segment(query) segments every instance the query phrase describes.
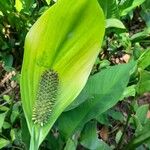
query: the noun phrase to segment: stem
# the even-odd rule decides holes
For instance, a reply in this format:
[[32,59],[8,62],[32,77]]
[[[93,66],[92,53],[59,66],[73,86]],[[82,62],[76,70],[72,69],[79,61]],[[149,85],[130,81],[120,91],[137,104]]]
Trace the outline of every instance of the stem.
[[129,115],[128,115],[126,123],[124,127],[122,135],[119,141],[117,146],[117,150],[121,149],[121,148],[125,134],[126,130],[127,130],[128,126],[131,116],[131,106],[129,106]]
[[[28,150],[38,150],[39,148],[39,140],[41,132],[41,127],[39,128],[35,128],[37,127],[33,126],[32,131],[30,143],[30,149]],[[38,131],[38,129],[39,129],[39,130]]]

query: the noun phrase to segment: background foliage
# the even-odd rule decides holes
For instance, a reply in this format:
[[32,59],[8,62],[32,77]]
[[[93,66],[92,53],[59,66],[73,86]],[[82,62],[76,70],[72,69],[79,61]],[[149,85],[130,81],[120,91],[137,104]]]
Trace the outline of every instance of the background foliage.
[[[92,150],[113,149],[150,149],[150,135],[149,131],[150,115],[149,107],[150,97],[150,42],[150,0],[106,0],[108,1],[98,0],[104,12],[106,19],[106,31],[102,48],[103,51],[99,55],[91,73],[91,75],[85,87],[77,98],[62,114],[55,124],[45,140],[41,146],[41,149],[60,150],[88,149]],[[4,0],[0,2],[0,88],[0,149],[28,149],[30,136],[29,135],[21,105],[18,85],[23,54],[23,48],[25,36],[31,26],[44,11],[55,3],[54,1],[44,0],[40,0],[36,1],[32,0]]]

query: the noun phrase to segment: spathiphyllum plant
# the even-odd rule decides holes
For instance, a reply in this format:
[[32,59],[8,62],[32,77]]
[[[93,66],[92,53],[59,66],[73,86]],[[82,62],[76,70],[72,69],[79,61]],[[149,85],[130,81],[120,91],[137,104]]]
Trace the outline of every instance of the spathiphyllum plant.
[[21,90],[22,104],[31,137],[30,150],[37,150],[48,133],[52,126],[59,116],[65,109],[78,95],[84,86],[87,80],[93,65],[99,52],[104,33],[104,18],[103,13],[97,1],[98,0],[60,0],[51,7],[40,17],[27,34],[25,42],[25,49],[21,77]]

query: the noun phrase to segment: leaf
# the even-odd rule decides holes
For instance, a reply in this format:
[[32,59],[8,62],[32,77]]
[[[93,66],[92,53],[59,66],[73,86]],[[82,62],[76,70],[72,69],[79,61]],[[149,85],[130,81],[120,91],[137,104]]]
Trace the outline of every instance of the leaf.
[[19,110],[20,102],[18,102],[14,104],[12,110],[12,112],[10,118],[12,125],[14,123],[17,118],[18,118],[20,113]]
[[141,5],[142,9],[140,14],[142,18],[145,22],[148,28],[150,28],[150,19],[149,21],[150,13],[150,1],[147,0]]
[[[93,65],[99,52],[99,49],[103,38],[104,32],[104,17],[101,9],[98,4],[96,0],[91,1],[83,0],[78,2],[77,4],[75,0],[60,0],[54,5],[45,12],[32,27],[27,35],[25,42],[25,50],[22,70],[21,75],[21,90],[22,102],[25,115],[29,129],[32,138],[31,145],[35,145],[38,147],[43,140],[58,117],[65,108],[75,99],[82,89],[84,87]],[[39,81],[42,74],[48,69],[52,69],[58,73],[59,79],[59,93],[56,104],[55,104],[50,117],[47,124],[43,127],[39,127],[38,125],[34,125],[32,119],[32,111],[34,104]],[[36,140],[36,144],[34,143]]]
[[140,57],[138,60],[138,66],[143,69],[144,69],[150,65],[150,60],[149,62],[150,58],[150,50],[146,50]]
[[6,55],[3,59],[3,60],[5,64],[5,66],[10,67],[12,67],[13,61],[13,56],[11,55]]
[[111,123],[109,121],[107,111],[103,113],[96,117],[96,119],[100,124],[108,126],[111,126]]
[[136,112],[136,115],[139,120],[141,123],[141,124],[145,124],[148,119],[147,118],[147,114],[149,109],[149,105],[147,104],[148,105],[143,105],[138,108]]
[[9,144],[11,143],[9,141],[2,138],[0,138],[0,149],[4,148],[5,147]]
[[119,8],[120,12],[120,16],[125,16],[126,15],[132,10],[143,3],[144,3],[145,0],[125,0],[125,1]]
[[15,139],[16,139],[15,130],[13,129],[11,129],[10,133],[12,143]]
[[22,133],[21,131],[22,140],[25,144],[26,149],[28,150],[29,149],[30,141],[30,135],[27,125],[26,121],[24,117],[25,116],[21,116],[21,129]]
[[116,111],[112,109],[113,110],[109,110],[108,113],[108,115],[110,116],[115,120],[119,120],[117,121],[123,122],[124,118],[123,114],[121,112],[117,111]]
[[77,145],[72,139],[68,139],[65,147],[64,150],[76,150]]
[[133,43],[140,42],[144,42],[144,40],[150,37],[150,28],[145,28],[144,30],[136,33],[132,35],[130,39],[132,43],[133,41]]
[[[96,83],[95,84],[94,77],[90,77],[88,80],[88,82],[87,82],[85,87],[76,99],[76,100],[71,103],[67,108],[65,111],[68,111],[77,107],[82,103],[88,99],[89,97],[93,97],[92,95],[94,94],[92,93],[99,94],[99,85],[100,84]],[[135,86],[130,86],[132,87],[126,87],[126,88],[120,99],[122,100],[124,97],[131,96],[135,93],[134,92],[132,88],[135,88]],[[103,76],[100,76],[100,78],[98,80],[102,82],[103,80]],[[106,73],[107,75],[107,70]],[[94,88],[93,86],[94,84]],[[111,68],[110,69],[111,71]],[[109,72],[109,69],[108,70]]]
[[119,14],[118,6],[116,2],[116,0],[108,0],[102,1],[104,0],[98,0],[98,1],[102,8],[104,12],[105,16],[107,19],[112,18],[118,18]]
[[136,89],[138,94],[142,95],[143,94],[147,92],[150,92],[150,72],[143,70],[141,71],[140,72],[140,79],[137,85]]
[[130,121],[130,123],[134,124],[135,128],[136,128],[135,132],[135,136],[136,135],[143,130],[144,127],[147,122],[149,122],[149,118],[148,120],[147,116],[149,108],[149,105],[147,104],[145,105],[143,105],[137,108],[136,113],[137,114],[133,115]]
[[7,113],[1,113],[0,116],[0,131],[3,125],[6,114]]
[[11,128],[11,124],[7,122],[4,122],[3,125],[3,129],[7,129]]
[[[123,11],[132,6],[132,4],[134,0],[124,0],[123,2],[122,0],[122,4],[121,2],[119,6],[119,10],[123,15]],[[126,15],[126,14],[125,13],[125,15]]]
[[13,6],[12,8],[12,2],[10,1],[5,1],[7,0],[3,1],[0,1],[0,9],[3,13],[7,13],[5,12],[8,11],[12,10]]
[[36,0],[23,0],[23,7],[27,14],[28,13],[29,13],[30,10],[32,10],[33,5],[35,1]]
[[0,106],[0,111],[5,111],[5,112],[10,110],[11,109],[5,106],[0,105],[2,106]]
[[106,143],[99,139],[98,138],[96,122],[94,120],[93,122],[89,122],[85,127],[81,135],[81,137],[80,141],[81,145],[89,149],[90,150],[111,150],[111,149]]
[[18,12],[19,12],[23,9],[23,5],[21,0],[15,0],[15,7]]
[[[86,99],[85,98],[83,103],[74,109],[70,110],[71,111],[64,112],[58,120],[58,124],[60,132],[62,133],[65,138],[67,138],[71,136],[76,130],[82,128],[85,123],[90,120],[97,117],[104,112],[109,109],[113,106],[118,102],[120,97],[125,89],[129,79],[131,68],[135,67],[135,63],[130,63],[126,65],[120,65],[108,68],[108,69],[103,70],[99,73],[96,74],[90,78],[89,79],[85,87],[81,93],[80,93],[79,97],[86,92],[90,94],[88,96]],[[70,125],[66,127],[66,123]],[[80,99],[77,98],[78,102]]]
[[114,18],[109,18],[111,19],[107,19],[106,22],[106,28],[113,28],[111,27],[115,28],[126,29],[123,23],[118,19]]
[[119,130],[116,135],[115,139],[116,143],[119,143],[120,139],[121,139],[122,135],[123,134],[121,130]]
[[125,98],[129,98],[127,97],[133,96],[134,97],[136,93],[136,85],[132,85],[127,87],[126,88],[122,95],[120,99],[123,100]]
[[47,4],[50,5],[51,0],[46,0]]
[[148,121],[143,128],[143,130],[138,133],[137,136],[134,137],[128,144],[124,149],[134,149],[142,144],[143,144],[149,140],[150,140],[150,133],[149,135],[150,128],[150,124],[149,126],[150,122],[150,121]]
[[8,103],[12,102],[11,101],[10,96],[8,95],[3,95],[3,99]]
[[58,134],[56,132],[58,131],[54,132],[56,133],[51,132],[47,135],[46,140],[45,140],[47,144],[46,145],[47,149],[58,150],[63,150],[64,146],[64,141],[61,136],[57,135],[59,136],[55,136]]

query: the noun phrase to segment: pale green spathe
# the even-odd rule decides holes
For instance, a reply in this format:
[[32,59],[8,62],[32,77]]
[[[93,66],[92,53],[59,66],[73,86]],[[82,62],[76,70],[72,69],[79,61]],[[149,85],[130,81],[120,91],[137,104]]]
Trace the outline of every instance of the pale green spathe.
[[104,28],[105,26],[103,13],[97,1],[98,0],[82,0],[78,1],[74,0],[60,0],[45,12],[32,27],[27,35],[25,42],[25,49],[23,65],[21,75],[21,94],[24,112],[26,117],[27,123],[29,128],[30,134],[33,134],[33,127],[34,126],[32,119],[32,110],[36,96],[37,88],[40,77],[45,70],[49,69],[53,69],[58,73],[60,82],[60,88],[58,97],[57,102],[53,110],[49,122],[45,126],[41,128],[39,137],[38,146],[43,140],[58,117],[62,112],[77,96],[80,92],[84,86],[86,82],[96,58],[99,52],[103,37],[104,33]]

